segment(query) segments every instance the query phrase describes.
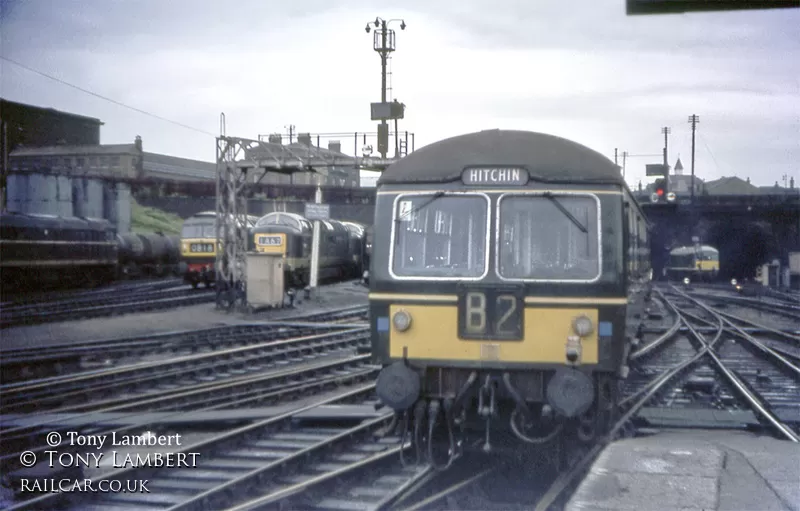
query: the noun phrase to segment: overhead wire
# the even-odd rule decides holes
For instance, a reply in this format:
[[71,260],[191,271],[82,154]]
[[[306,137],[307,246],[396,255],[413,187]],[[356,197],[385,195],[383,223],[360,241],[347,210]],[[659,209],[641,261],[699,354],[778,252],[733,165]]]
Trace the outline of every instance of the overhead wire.
[[129,105],[94,92],[51,75],[32,68],[13,59],[0,54],[0,58],[30,72],[34,73],[87,94],[117,105],[174,125],[203,134],[208,135],[213,137],[217,137],[217,135],[204,130],[187,125]]

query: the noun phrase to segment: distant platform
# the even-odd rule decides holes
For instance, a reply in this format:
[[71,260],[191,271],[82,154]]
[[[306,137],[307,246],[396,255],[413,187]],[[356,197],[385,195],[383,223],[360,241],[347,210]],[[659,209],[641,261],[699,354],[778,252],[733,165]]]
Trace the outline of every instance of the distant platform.
[[746,432],[696,430],[692,431],[664,431],[652,436],[619,441],[608,446],[600,455],[566,506],[565,511],[635,510],[640,511],[757,511],[800,510],[800,445]]

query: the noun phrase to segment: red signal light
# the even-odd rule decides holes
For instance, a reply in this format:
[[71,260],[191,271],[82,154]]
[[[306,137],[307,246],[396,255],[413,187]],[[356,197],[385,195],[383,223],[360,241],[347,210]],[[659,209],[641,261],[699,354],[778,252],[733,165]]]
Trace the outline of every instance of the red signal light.
[[660,188],[656,190],[656,194],[660,197],[664,195],[664,190]]

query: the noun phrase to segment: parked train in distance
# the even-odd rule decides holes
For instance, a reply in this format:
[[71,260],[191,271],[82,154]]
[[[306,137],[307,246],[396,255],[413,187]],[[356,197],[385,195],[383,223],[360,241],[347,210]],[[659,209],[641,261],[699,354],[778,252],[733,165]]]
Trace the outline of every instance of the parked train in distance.
[[699,245],[695,246],[682,246],[674,248],[670,251],[668,265],[664,268],[668,280],[683,281],[688,278],[692,282],[698,281],[709,282],[716,279],[720,269],[719,258],[719,252],[716,248],[706,245]]
[[394,410],[420,452],[429,452],[438,467],[448,466],[463,449],[497,452],[518,451],[519,443],[562,447],[562,451],[582,442],[591,443],[614,423],[621,380],[628,375],[628,352],[636,342],[645,302],[649,299],[652,276],[648,245],[648,222],[616,165],[604,156],[573,141],[544,134],[521,131],[489,130],[446,139],[414,152],[389,167],[378,180],[369,289],[372,357],[382,368],[376,384],[380,401]]
[[[313,223],[299,214],[283,212],[272,212],[260,218],[252,229],[248,242],[248,250],[265,253],[280,254],[286,259],[284,280],[286,288],[298,288],[307,286],[310,282],[311,252],[313,233]],[[332,220],[320,221],[320,235],[318,276],[319,282],[361,277],[368,266],[369,256],[367,249],[367,238],[364,226],[352,222]]]
[[112,225],[105,219],[66,217],[36,214],[4,213],[0,216],[0,269],[2,273],[2,286],[4,291],[29,292],[44,287],[64,287],[80,285],[94,286],[119,279],[145,275],[164,275],[170,273],[177,273],[178,249],[177,237],[169,237],[160,233],[144,234],[130,233],[117,236]]
[[[216,281],[216,271],[215,267],[217,252],[220,247],[216,247],[216,211],[205,211],[193,215],[184,221],[181,232],[180,248],[181,258],[181,272],[185,282],[191,284],[195,289],[202,282],[206,288]],[[247,217],[247,229],[255,225],[257,217],[251,215]]]

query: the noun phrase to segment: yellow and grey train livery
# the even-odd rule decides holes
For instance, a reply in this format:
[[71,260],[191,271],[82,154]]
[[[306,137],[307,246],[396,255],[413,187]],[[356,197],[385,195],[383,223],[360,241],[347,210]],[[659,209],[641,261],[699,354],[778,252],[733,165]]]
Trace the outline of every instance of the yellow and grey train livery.
[[[312,222],[299,214],[284,212],[272,212],[260,218],[252,229],[248,249],[254,251],[273,254],[281,254],[285,259],[285,287],[304,287],[310,283],[311,253],[313,233]],[[366,239],[363,226],[350,222],[343,222],[335,220],[321,221],[318,275],[320,281],[334,280],[362,276],[366,247]]]
[[491,450],[493,434],[532,444],[545,444],[556,438],[591,440],[610,423],[616,403],[618,379],[627,375],[627,354],[639,327],[636,314],[641,313],[651,280],[646,220],[615,164],[600,154],[567,139],[532,132],[491,130],[446,139],[412,153],[388,168],[378,182],[369,286],[372,359],[383,367],[377,382],[378,397],[417,432],[414,442],[428,442],[432,453],[441,432],[449,461],[457,454],[458,436],[465,445]]
[[[207,288],[216,280],[216,260],[218,251],[216,233],[216,211],[207,211],[198,213],[185,220],[181,232],[181,272],[185,282],[196,288],[202,281]],[[248,216],[248,228],[254,224],[258,217]]]
[[719,260],[719,252],[716,248],[706,245],[697,245],[695,246],[685,246],[677,247],[671,250],[667,267],[665,269],[668,279],[673,280],[680,280],[688,278],[692,281],[710,281],[715,280],[719,272],[720,267]]

